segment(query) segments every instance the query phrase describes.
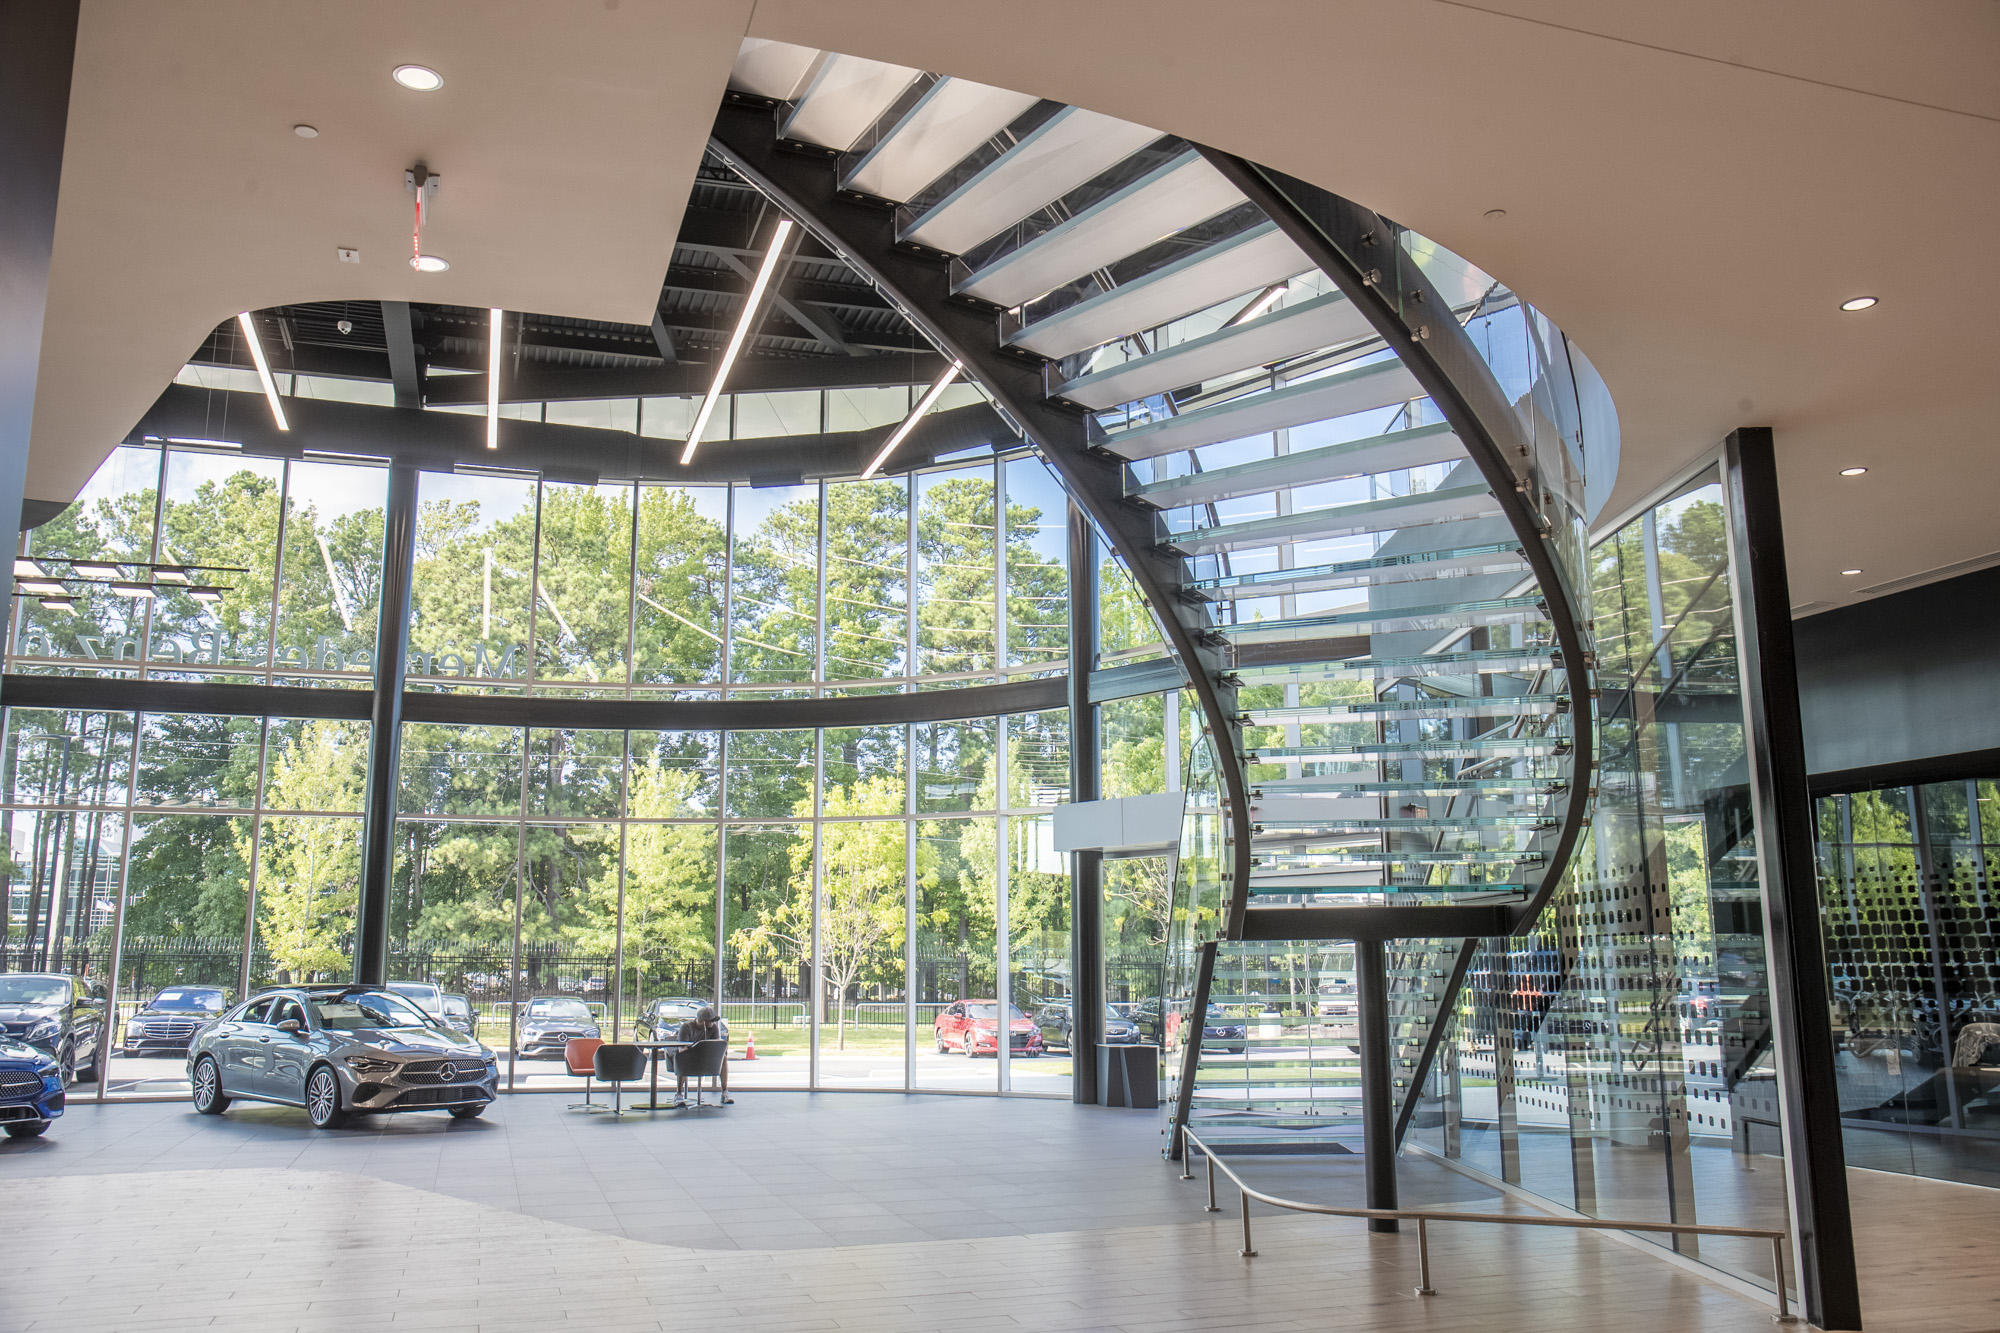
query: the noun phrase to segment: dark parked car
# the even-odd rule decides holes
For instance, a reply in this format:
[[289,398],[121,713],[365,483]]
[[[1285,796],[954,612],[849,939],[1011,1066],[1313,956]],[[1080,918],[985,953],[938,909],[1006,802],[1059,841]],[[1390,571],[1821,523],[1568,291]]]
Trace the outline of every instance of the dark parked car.
[[[635,1041],[665,1041],[674,1039],[681,1024],[694,1019],[700,1009],[712,1003],[708,1001],[687,997],[659,998],[647,1005],[635,1022]],[[722,1036],[727,1039],[727,1023],[722,1022]]]
[[51,1056],[39,1049],[12,1038],[0,1037],[0,1127],[9,1137],[26,1138],[38,1136],[45,1132],[52,1120],[63,1113],[65,1099],[62,1070]]
[[0,974],[0,1035],[11,1037],[52,1057],[61,1069],[65,1084],[77,1081],[100,1082],[108,1054],[107,1007],[103,986],[80,977],[48,973]]
[[602,1031],[586,1002],[572,998],[543,996],[531,999],[521,1015],[518,1039],[520,1056],[561,1058],[568,1041],[573,1038],[600,1038]]
[[[1178,1010],[1169,1010],[1163,1022],[1160,1003],[1156,998],[1140,1002],[1134,1011],[1133,1020],[1148,1043],[1166,1045],[1166,1039],[1178,1031],[1182,1016]],[[1203,1038],[1219,1040],[1243,1040],[1248,1036],[1245,1020],[1228,1018],[1220,1005],[1210,1004],[1203,1029]]]
[[442,998],[443,1019],[446,1025],[469,1036],[478,1037],[479,1018],[466,995],[445,994]]
[[[957,1048],[970,1057],[986,1054],[998,1055],[998,1005],[995,1000],[956,1002],[940,1012],[933,1025],[939,1053]],[[1040,1030],[1019,1008],[1009,1005],[1010,1055],[1041,1056],[1043,1048]]]
[[185,1056],[194,1034],[228,1006],[228,992],[220,986],[182,986],[164,987],[125,1023],[121,1054],[128,1058],[148,1056]]
[[494,1053],[474,1039],[449,1028],[403,996],[376,986],[291,988],[262,994],[232,1009],[198,1033],[191,1048],[189,1072],[194,1107],[202,1114],[220,1114],[234,1098],[242,1098],[303,1107],[316,1127],[337,1128],[351,1115],[441,1109],[460,1119],[478,1117],[497,1093],[497,1069]]
[[[1073,1022],[1072,1001],[1064,1000],[1045,1004],[1036,1013],[1035,1020],[1040,1029],[1045,1047],[1072,1051],[1071,1034]],[[1141,1036],[1138,1024],[1119,1014],[1113,1006],[1107,1005],[1103,1028],[1103,1043],[1109,1045],[1140,1044]]]

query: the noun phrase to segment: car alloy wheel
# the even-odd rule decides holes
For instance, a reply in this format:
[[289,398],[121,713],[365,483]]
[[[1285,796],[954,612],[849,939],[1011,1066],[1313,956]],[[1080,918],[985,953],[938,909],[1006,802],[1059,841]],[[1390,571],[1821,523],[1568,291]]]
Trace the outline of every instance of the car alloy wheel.
[[934,1035],[936,1043],[936,1047],[939,1054],[949,1054],[949,1049],[947,1043],[941,1031],[934,1031]]
[[347,1116],[341,1111],[338,1079],[329,1067],[323,1065],[315,1068],[309,1076],[306,1085],[306,1100],[309,1117],[316,1127],[324,1129],[338,1128],[346,1122]]
[[974,1042],[972,1035],[969,1032],[963,1036],[962,1042],[964,1054],[969,1058],[976,1058],[976,1052]]
[[212,1058],[204,1056],[197,1061],[191,1079],[193,1103],[198,1113],[206,1115],[220,1114],[228,1106],[228,1100],[222,1093],[217,1065]]

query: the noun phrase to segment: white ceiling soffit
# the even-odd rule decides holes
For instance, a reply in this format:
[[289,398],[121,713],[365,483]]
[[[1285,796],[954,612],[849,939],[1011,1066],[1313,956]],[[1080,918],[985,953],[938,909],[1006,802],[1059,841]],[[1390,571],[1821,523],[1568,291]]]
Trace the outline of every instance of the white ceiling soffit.
[[[1909,21],[1889,22],[1870,0],[1691,0],[1665,7],[1634,0],[1269,0],[1222,14],[1210,0],[1156,0],[1135,24],[1131,5],[1104,0],[1015,0],[1004,21],[945,20],[920,0],[759,0],[751,36],[841,51],[1036,94],[1221,147],[1326,186],[1433,238],[1522,292],[1588,351],[1620,408],[1623,465],[1606,511],[1618,512],[1672,479],[1736,425],[1772,426],[1778,442],[1794,603],[1852,600],[1860,589],[1990,552],[2000,487],[2000,268],[1991,258],[2000,208],[2000,7],[1980,0],[1936,0]],[[1882,304],[1860,316],[1839,312],[1839,302],[1865,293]]]
[[[347,0],[336,6],[289,0],[83,0],[26,494],[51,500],[72,497],[213,328],[239,311],[289,303],[350,299],[446,302],[641,323],[649,319],[699,160],[749,16],[750,0],[657,0],[619,5],[483,0],[476,11],[440,0]],[[420,159],[443,179],[424,245],[452,263],[445,274],[416,274],[408,265],[413,204],[402,173]],[[438,69],[444,87],[422,94],[395,85],[389,72],[406,61]],[[337,247],[358,248],[360,264],[339,263]],[[320,132],[310,141],[292,132],[302,122]]]
[[731,89],[780,101],[788,101],[797,96],[809,78],[822,53],[815,49],[757,38],[747,38],[743,42],[727,84]]

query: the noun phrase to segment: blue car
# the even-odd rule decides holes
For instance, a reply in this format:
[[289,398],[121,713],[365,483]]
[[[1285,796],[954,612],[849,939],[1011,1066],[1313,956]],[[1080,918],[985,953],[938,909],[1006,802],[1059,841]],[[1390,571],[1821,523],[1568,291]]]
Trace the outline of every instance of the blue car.
[[58,1062],[47,1053],[16,1039],[0,1036],[0,1127],[11,1138],[29,1138],[41,1135],[55,1118],[63,1113],[65,1100],[62,1073]]

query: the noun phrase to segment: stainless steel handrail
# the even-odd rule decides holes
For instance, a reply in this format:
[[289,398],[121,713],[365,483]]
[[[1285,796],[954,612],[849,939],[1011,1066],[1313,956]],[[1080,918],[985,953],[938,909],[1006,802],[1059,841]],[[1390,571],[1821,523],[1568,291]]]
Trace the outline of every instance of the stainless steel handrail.
[[[1238,1254],[1247,1258],[1258,1255],[1252,1243],[1249,1204],[1252,1199],[1292,1211],[1376,1220],[1414,1220],[1417,1224],[1419,1264],[1418,1296],[1436,1294],[1431,1284],[1427,1224],[1434,1221],[1731,1236],[1766,1239],[1772,1243],[1777,1323],[1797,1323],[1789,1309],[1784,1277],[1784,1231],[1749,1227],[1558,1217],[1539,1215],[1471,1213],[1420,1209],[1377,1209],[1328,1206],[1281,1198],[1253,1189],[1224,1162],[1220,1168],[1240,1190],[1243,1245]],[[1200,1150],[1207,1164],[1208,1212],[1221,1211],[1216,1201],[1217,1155],[1192,1131],[1184,1127],[1179,1131],[1184,1143]],[[1192,1179],[1191,1161],[1184,1148],[1182,1180]]]

